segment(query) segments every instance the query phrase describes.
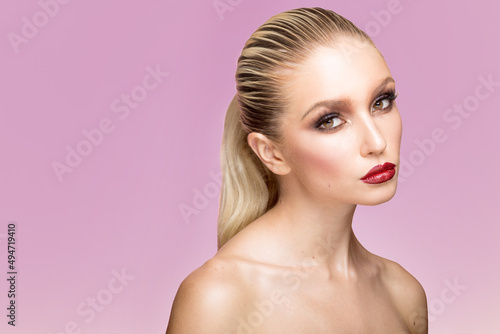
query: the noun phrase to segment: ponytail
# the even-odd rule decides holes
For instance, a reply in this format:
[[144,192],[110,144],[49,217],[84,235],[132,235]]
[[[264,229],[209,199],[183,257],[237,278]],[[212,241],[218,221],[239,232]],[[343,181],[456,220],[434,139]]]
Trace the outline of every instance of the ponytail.
[[221,155],[222,184],[220,196],[218,223],[218,245],[219,249],[233,236],[250,223],[262,215],[275,204],[278,198],[278,188],[276,176],[263,164],[247,143],[247,135],[242,126],[240,118],[240,109],[235,94],[227,110],[224,125],[224,132],[222,140]]

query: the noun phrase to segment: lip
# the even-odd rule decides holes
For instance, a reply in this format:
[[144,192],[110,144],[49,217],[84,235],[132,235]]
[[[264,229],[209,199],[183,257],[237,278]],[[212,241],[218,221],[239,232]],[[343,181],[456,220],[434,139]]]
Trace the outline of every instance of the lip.
[[363,182],[371,184],[376,184],[385,182],[393,178],[395,174],[395,164],[387,162],[382,165],[378,165],[374,167],[364,176],[361,179]]

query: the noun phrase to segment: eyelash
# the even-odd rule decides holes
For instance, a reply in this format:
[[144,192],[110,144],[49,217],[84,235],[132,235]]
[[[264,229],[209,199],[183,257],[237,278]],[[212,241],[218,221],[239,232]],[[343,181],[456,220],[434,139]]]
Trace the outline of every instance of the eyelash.
[[[342,115],[339,113],[330,113],[326,111],[321,114],[318,119],[315,123],[315,128],[321,131],[333,131],[341,127],[344,123],[331,128],[321,128],[321,125],[327,121],[335,119],[340,117]],[[382,95],[375,101],[373,105],[377,103],[385,100],[389,100],[389,105],[385,108],[378,111],[387,111],[392,109],[394,104],[394,100],[397,98],[398,94],[394,90],[390,90]]]

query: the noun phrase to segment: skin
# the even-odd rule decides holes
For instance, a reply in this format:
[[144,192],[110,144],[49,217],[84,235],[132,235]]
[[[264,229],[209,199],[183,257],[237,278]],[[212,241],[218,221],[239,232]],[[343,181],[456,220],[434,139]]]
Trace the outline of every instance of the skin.
[[[279,145],[258,133],[248,135],[248,143],[266,166],[278,176],[281,192],[280,200],[275,206],[228,241],[215,256],[189,275],[182,283],[174,301],[167,334],[210,333],[369,333],[427,334],[427,306],[425,292],[417,280],[398,264],[368,252],[356,238],[352,229],[352,220],[357,205],[376,205],[390,200],[396,192],[402,127],[398,107],[384,96],[387,91],[395,90],[395,84],[383,58],[374,46],[345,38],[335,48],[321,47],[313,51],[312,56],[298,67],[288,81],[285,91],[291,98],[281,123],[285,142]],[[396,163],[396,175],[389,181],[379,184],[368,184],[360,180],[373,166],[386,162]],[[322,115],[338,112],[340,116],[320,124],[321,131],[314,125]],[[338,101],[330,106],[321,106],[304,115],[317,101]],[[360,51],[346,53],[345,49]]]

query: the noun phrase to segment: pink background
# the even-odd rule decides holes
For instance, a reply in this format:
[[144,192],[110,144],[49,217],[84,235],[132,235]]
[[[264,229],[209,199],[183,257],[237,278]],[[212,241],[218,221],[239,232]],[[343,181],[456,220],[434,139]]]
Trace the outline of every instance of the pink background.
[[[3,157],[0,172],[0,258],[3,278],[7,271],[6,235],[8,221],[17,221],[17,327],[7,326],[7,279],[0,279],[1,333],[90,333],[95,334],[164,333],[175,293],[182,279],[216,252],[216,233],[219,151],[225,110],[235,92],[234,75],[237,57],[250,34],[273,14],[296,7],[320,6],[335,10],[368,31],[387,60],[400,92],[398,103],[404,126],[401,158],[408,164],[392,201],[377,207],[358,207],[354,226],[360,240],[372,252],[399,262],[421,282],[427,293],[431,318],[430,333],[499,333],[500,297],[499,224],[500,180],[498,176],[500,131],[500,85],[480,89],[481,101],[475,97],[480,76],[500,82],[499,6],[491,1],[462,2],[447,0],[307,1],[219,0],[231,8],[219,16],[212,1],[75,1],[46,7],[51,15],[43,14],[40,3],[33,1],[3,1],[0,13],[0,86],[0,151]],[[65,165],[68,148],[87,154],[71,172],[64,173],[60,182],[52,166],[55,161]],[[93,130],[95,145],[87,146],[83,132],[98,128],[101,122],[108,122],[101,137]],[[468,117],[446,111],[464,102],[471,111]],[[148,68],[169,74],[144,80],[150,90],[141,88]],[[123,94],[133,94],[138,102],[129,108],[120,99]],[[196,213],[184,219],[179,208],[197,205]],[[430,145],[433,131],[441,131],[446,140]],[[128,277],[122,282],[113,277],[123,270]],[[446,288],[453,281],[462,287],[454,292]],[[379,13],[392,9],[390,18]],[[87,304],[96,299],[95,311]],[[33,20],[39,27],[28,29]]]

